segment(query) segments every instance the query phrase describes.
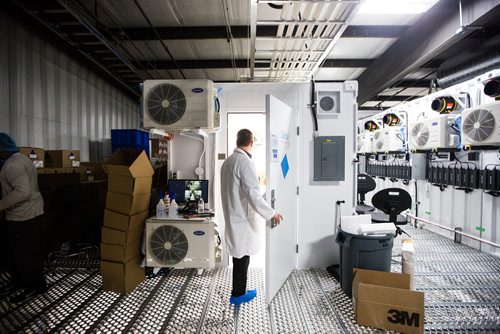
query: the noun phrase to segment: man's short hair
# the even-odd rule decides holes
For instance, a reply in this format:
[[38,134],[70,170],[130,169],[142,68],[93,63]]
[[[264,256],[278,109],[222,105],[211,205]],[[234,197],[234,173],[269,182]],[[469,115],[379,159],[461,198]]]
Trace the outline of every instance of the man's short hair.
[[237,135],[237,139],[236,144],[238,147],[243,146],[249,146],[250,144],[253,140],[253,135],[251,131],[247,129],[242,129],[238,131]]

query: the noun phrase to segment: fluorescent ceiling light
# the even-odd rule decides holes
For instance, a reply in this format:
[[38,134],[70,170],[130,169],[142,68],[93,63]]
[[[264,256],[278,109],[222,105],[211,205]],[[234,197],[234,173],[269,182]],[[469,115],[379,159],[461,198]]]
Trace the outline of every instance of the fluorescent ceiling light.
[[365,0],[361,5],[358,13],[361,14],[417,14],[424,13],[434,5],[439,0]]

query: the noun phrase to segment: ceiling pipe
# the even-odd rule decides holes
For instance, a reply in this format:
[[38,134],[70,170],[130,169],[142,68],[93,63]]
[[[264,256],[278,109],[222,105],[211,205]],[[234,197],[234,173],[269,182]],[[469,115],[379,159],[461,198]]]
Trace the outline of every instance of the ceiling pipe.
[[458,57],[442,64],[438,70],[437,75],[437,81],[440,88],[446,88],[468,80],[489,71],[500,67],[500,47],[498,44],[500,38],[496,37],[494,43],[488,42],[491,46],[487,47],[479,48],[479,51],[470,54],[466,56],[461,56],[463,60],[453,67],[448,65],[454,60],[456,61]]

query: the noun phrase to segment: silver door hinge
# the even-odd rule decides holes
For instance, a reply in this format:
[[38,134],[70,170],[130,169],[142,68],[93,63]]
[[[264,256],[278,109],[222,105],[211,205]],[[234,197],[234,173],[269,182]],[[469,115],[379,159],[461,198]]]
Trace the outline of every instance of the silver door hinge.
[[299,251],[299,246],[300,245],[296,244],[296,253],[300,252]]
[[297,186],[296,189],[296,194],[299,195],[299,186]]
[[299,126],[297,126],[297,135],[298,137],[300,133]]

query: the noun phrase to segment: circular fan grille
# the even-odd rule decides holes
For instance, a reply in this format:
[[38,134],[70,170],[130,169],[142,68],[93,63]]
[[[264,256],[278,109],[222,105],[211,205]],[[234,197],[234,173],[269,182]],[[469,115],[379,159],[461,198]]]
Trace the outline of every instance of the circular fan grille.
[[422,147],[426,144],[429,138],[429,130],[427,126],[425,124],[421,123],[417,123],[413,128],[411,134],[413,142],[418,146]]
[[157,228],[153,231],[149,241],[149,246],[151,254],[155,261],[165,266],[175,265],[184,259],[188,251],[188,242],[184,233],[179,229],[173,226],[164,225]]
[[320,99],[320,106],[322,110],[329,111],[333,110],[334,106],[334,100],[333,98],[329,96],[325,96]]
[[153,87],[149,92],[146,102],[146,111],[152,120],[161,125],[168,125],[176,122],[181,119],[186,110],[186,99],[184,93],[177,87],[170,84],[160,84]]
[[495,125],[495,118],[489,110],[483,109],[476,109],[467,115],[463,122],[463,131],[465,135],[474,141],[481,142],[488,138],[492,133],[494,129]]

